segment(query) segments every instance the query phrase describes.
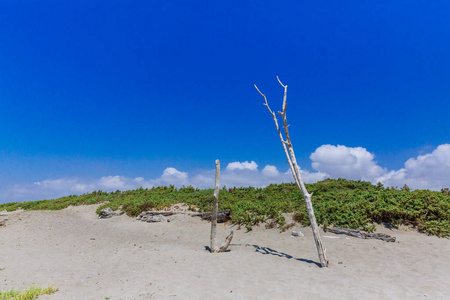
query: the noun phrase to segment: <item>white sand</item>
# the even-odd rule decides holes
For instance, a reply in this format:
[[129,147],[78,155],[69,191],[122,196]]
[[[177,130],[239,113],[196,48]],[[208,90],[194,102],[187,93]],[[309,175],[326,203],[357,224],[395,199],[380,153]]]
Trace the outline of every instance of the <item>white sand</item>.
[[[306,236],[291,238],[289,232],[281,233],[276,229],[265,229],[263,225],[247,233],[245,229],[236,230],[236,226],[219,226],[219,240],[223,239],[233,227],[235,235],[228,253],[211,254],[204,248],[209,245],[210,223],[184,215],[177,215],[172,222],[154,223],[145,223],[123,215],[109,219],[98,219],[95,213],[96,206],[68,207],[61,211],[47,211],[15,212],[0,220],[7,219],[5,226],[0,227],[0,289],[20,288],[38,284],[44,287],[52,284],[60,289],[56,294],[41,296],[39,299],[119,299],[450,299],[450,240],[429,236],[412,231],[392,230],[379,226],[378,231],[397,237],[397,242],[389,243],[377,240],[322,238],[331,265],[327,268],[321,268],[316,265],[318,257],[310,228],[295,227],[294,230],[301,230]],[[322,231],[321,236],[337,236]]]

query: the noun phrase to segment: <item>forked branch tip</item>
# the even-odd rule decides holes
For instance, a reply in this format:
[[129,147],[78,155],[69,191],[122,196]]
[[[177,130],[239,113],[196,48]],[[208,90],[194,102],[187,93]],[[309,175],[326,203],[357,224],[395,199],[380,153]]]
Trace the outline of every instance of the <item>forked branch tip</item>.
[[280,84],[283,88],[287,88],[287,85],[282,84],[282,83],[279,78],[280,77],[276,76],[277,79]]

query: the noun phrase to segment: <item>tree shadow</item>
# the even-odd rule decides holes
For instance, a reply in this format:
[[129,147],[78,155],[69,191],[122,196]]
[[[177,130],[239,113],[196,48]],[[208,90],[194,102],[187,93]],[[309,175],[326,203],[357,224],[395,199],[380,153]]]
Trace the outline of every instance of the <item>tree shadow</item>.
[[[258,245],[242,244],[230,244],[230,246],[247,246],[245,247],[251,246],[255,248],[255,252],[265,255],[271,255],[281,257],[281,258],[292,259],[302,262],[315,265],[319,267],[321,267],[322,266],[318,263],[314,261],[308,259],[298,258],[293,257],[293,256],[286,253],[275,250],[268,247],[262,247]],[[204,246],[205,250],[211,252],[211,250],[209,246]],[[228,249],[224,252],[229,252],[232,250]]]
[[256,252],[265,255],[270,255],[277,256],[283,258],[292,259],[310,264],[313,264],[319,267],[321,267],[322,266],[318,263],[314,261],[307,259],[300,258],[296,258],[291,255],[272,249],[268,247],[262,247],[258,245],[250,245],[254,247]]
[[[208,246],[204,246],[205,250],[211,252],[211,248]],[[220,253],[224,253],[229,252],[232,250],[228,249],[227,250],[223,252],[218,252]]]

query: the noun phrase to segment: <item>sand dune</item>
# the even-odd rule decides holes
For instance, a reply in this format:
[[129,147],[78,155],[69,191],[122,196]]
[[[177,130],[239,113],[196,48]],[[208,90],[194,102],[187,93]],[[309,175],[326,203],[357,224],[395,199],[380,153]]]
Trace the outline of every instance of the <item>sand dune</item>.
[[219,237],[224,238],[232,227],[236,232],[228,253],[211,254],[206,249],[209,244],[210,223],[185,215],[176,215],[171,222],[145,223],[123,215],[109,219],[98,219],[95,213],[96,206],[79,206],[57,211],[14,212],[0,220],[7,219],[4,226],[0,227],[0,289],[19,288],[37,284],[45,287],[52,284],[60,289],[57,293],[40,297],[39,299],[148,299],[450,299],[450,240],[429,236],[410,230],[392,230],[379,226],[378,231],[397,237],[397,242],[391,243],[375,240],[347,239],[321,231],[321,235],[341,238],[322,237],[330,264],[328,268],[320,268],[317,264],[318,258],[310,228],[297,226],[293,230],[301,230],[305,237],[291,237],[289,232],[279,233],[278,229],[267,229],[255,226],[253,231],[239,230],[233,225],[219,226]]

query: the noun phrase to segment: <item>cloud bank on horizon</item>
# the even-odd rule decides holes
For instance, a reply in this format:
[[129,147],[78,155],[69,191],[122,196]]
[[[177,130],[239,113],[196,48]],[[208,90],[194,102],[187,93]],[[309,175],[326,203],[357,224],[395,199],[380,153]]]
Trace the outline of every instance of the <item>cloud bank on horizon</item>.
[[[378,165],[373,154],[362,147],[349,147],[342,145],[323,145],[319,147],[310,155],[313,171],[301,170],[302,179],[307,183],[313,183],[328,178],[342,178],[369,181],[375,184],[380,182],[389,187],[407,185],[413,189],[422,189],[439,190],[450,185],[450,144],[442,144],[430,153],[411,158],[406,161],[403,168],[396,170],[388,170]],[[191,174],[169,167],[164,170],[162,175],[155,179],[146,179],[142,177],[130,178],[118,175],[114,176],[105,176],[98,179],[72,178],[49,179],[29,184],[17,184],[7,188],[0,193],[0,203],[16,201],[25,201],[56,198],[73,194],[82,194],[97,190],[110,191],[135,189],[140,187],[149,188],[156,186],[173,185],[178,187],[190,185],[199,188],[214,188],[214,169],[195,172]],[[221,186],[234,187],[248,186],[263,187],[273,183],[294,182],[290,170],[281,171],[272,165],[267,165],[260,170],[258,165],[255,161],[229,162],[221,171]]]

